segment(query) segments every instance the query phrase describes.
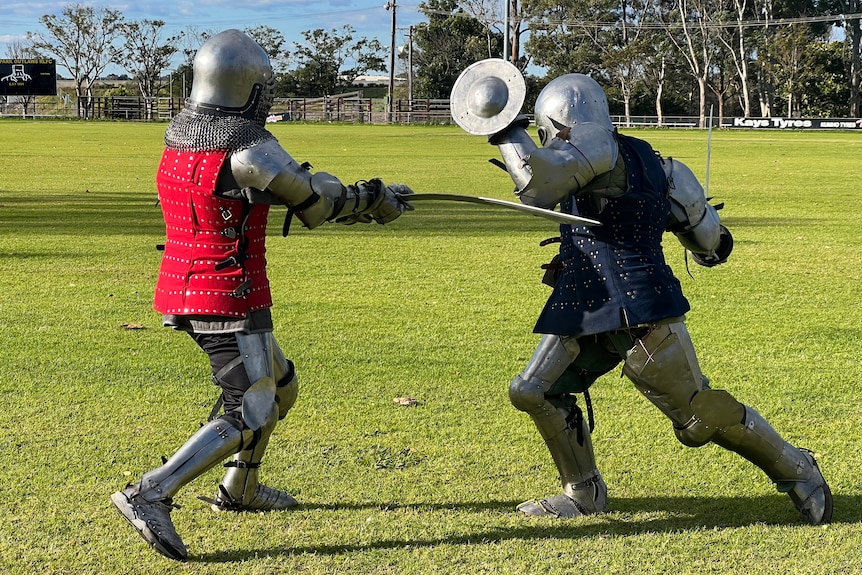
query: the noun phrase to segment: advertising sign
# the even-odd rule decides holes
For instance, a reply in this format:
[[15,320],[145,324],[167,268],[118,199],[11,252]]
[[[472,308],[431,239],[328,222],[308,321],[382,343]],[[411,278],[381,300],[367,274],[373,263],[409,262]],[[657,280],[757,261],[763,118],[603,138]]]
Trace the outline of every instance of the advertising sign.
[[819,130],[862,130],[862,119],[850,118],[838,118],[816,119],[775,117],[755,118],[734,117],[725,121],[724,127],[759,129],[798,130],[812,129]]
[[57,95],[56,71],[56,63],[54,59],[0,59],[0,95],[11,96]]

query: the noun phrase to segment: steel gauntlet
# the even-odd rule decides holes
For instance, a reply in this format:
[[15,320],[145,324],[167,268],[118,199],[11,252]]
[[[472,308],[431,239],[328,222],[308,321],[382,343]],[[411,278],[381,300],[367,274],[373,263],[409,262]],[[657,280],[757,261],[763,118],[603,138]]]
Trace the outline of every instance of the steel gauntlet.
[[[367,223],[371,221],[375,221],[380,224],[385,224],[395,220],[404,212],[414,209],[405,198],[414,192],[405,184],[395,184],[387,186],[378,178],[367,181],[361,181],[349,187],[357,198],[367,197],[366,208],[336,221],[340,223],[350,224],[358,222]],[[361,200],[357,199],[357,203],[362,203]]]

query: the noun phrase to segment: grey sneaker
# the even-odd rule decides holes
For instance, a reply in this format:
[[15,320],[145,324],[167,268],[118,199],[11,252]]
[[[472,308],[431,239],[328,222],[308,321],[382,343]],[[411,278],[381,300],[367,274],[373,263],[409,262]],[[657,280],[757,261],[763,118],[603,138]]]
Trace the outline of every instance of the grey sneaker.
[[807,522],[813,525],[820,525],[831,521],[833,512],[833,500],[831,491],[820,470],[812,453],[808,450],[800,449],[805,457],[810,463],[810,479],[806,481],[788,482],[778,483],[777,487],[780,492],[787,492],[796,507]]
[[183,542],[177,533],[170,518],[170,513],[175,506],[170,499],[152,502],[143,499],[133,486],[129,486],[123,491],[112,494],[111,500],[120,513],[156,551],[171,559],[184,562],[189,555]]
[[218,511],[253,512],[291,509],[298,506],[297,500],[289,494],[283,491],[258,484],[251,499],[246,505],[233,498],[223,486],[219,485],[219,494],[213,499],[201,497],[201,499],[210,503],[213,510]]

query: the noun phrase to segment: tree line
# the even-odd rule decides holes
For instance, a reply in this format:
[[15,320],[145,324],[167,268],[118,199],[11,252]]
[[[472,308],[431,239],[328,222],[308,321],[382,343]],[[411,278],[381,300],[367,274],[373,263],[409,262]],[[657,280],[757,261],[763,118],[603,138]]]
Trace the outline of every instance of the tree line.
[[[426,20],[410,28],[410,47],[398,55],[403,77],[409,75],[411,92],[401,97],[446,99],[459,73],[475,61],[506,56],[526,74],[529,108],[545,83],[559,75],[575,71],[590,74],[605,88],[614,116],[698,115],[703,127],[708,109],[716,108],[718,116],[859,117],[861,72],[860,67],[860,0],[519,0],[508,0],[508,21],[500,22],[498,0],[423,0],[418,7]],[[126,69],[143,98],[174,94],[180,86],[169,81],[172,76],[192,78],[192,61],[199,46],[215,32],[190,28],[168,35],[164,20],[127,21],[119,10],[70,3],[60,13],[41,16],[39,30],[27,33],[26,40],[11,44],[9,58],[52,57],[73,76],[80,114],[86,117],[92,107],[96,82],[111,65]],[[388,50],[377,40],[358,36],[352,27],[303,31],[301,40],[288,42],[280,31],[266,24],[244,30],[268,52],[276,73],[276,97],[317,97],[351,91],[356,77],[374,72],[387,73]],[[542,77],[530,72],[543,69]]]
[[[418,64],[418,86],[440,98],[446,91],[434,87],[450,86],[460,69],[478,58],[498,55],[506,37],[512,61],[524,71],[533,65],[546,69],[545,78],[528,78],[529,100],[552,78],[574,71],[590,74],[606,89],[613,115],[696,115],[703,127],[708,110],[714,108],[719,116],[859,117],[861,72],[860,65],[860,0],[519,0],[502,0],[509,3],[508,35],[484,7],[489,0],[425,0],[421,6],[429,21],[417,28]],[[458,45],[466,47],[461,53],[449,47]]]

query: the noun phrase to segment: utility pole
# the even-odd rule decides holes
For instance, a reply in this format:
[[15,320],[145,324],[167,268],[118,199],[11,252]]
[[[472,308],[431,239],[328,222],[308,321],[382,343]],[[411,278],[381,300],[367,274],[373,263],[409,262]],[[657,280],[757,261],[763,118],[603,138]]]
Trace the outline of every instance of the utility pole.
[[503,51],[503,58],[505,61],[509,61],[510,47],[510,30],[511,26],[510,22],[511,18],[511,0],[504,0],[505,5],[504,10]]
[[411,120],[410,115],[412,112],[413,86],[413,27],[412,25],[408,27],[408,72],[407,76],[408,86],[408,124]]
[[394,76],[395,60],[396,9],[396,0],[388,0],[385,6],[386,10],[392,10],[391,28],[390,57],[389,74],[388,97],[388,122],[391,123],[393,119]]

